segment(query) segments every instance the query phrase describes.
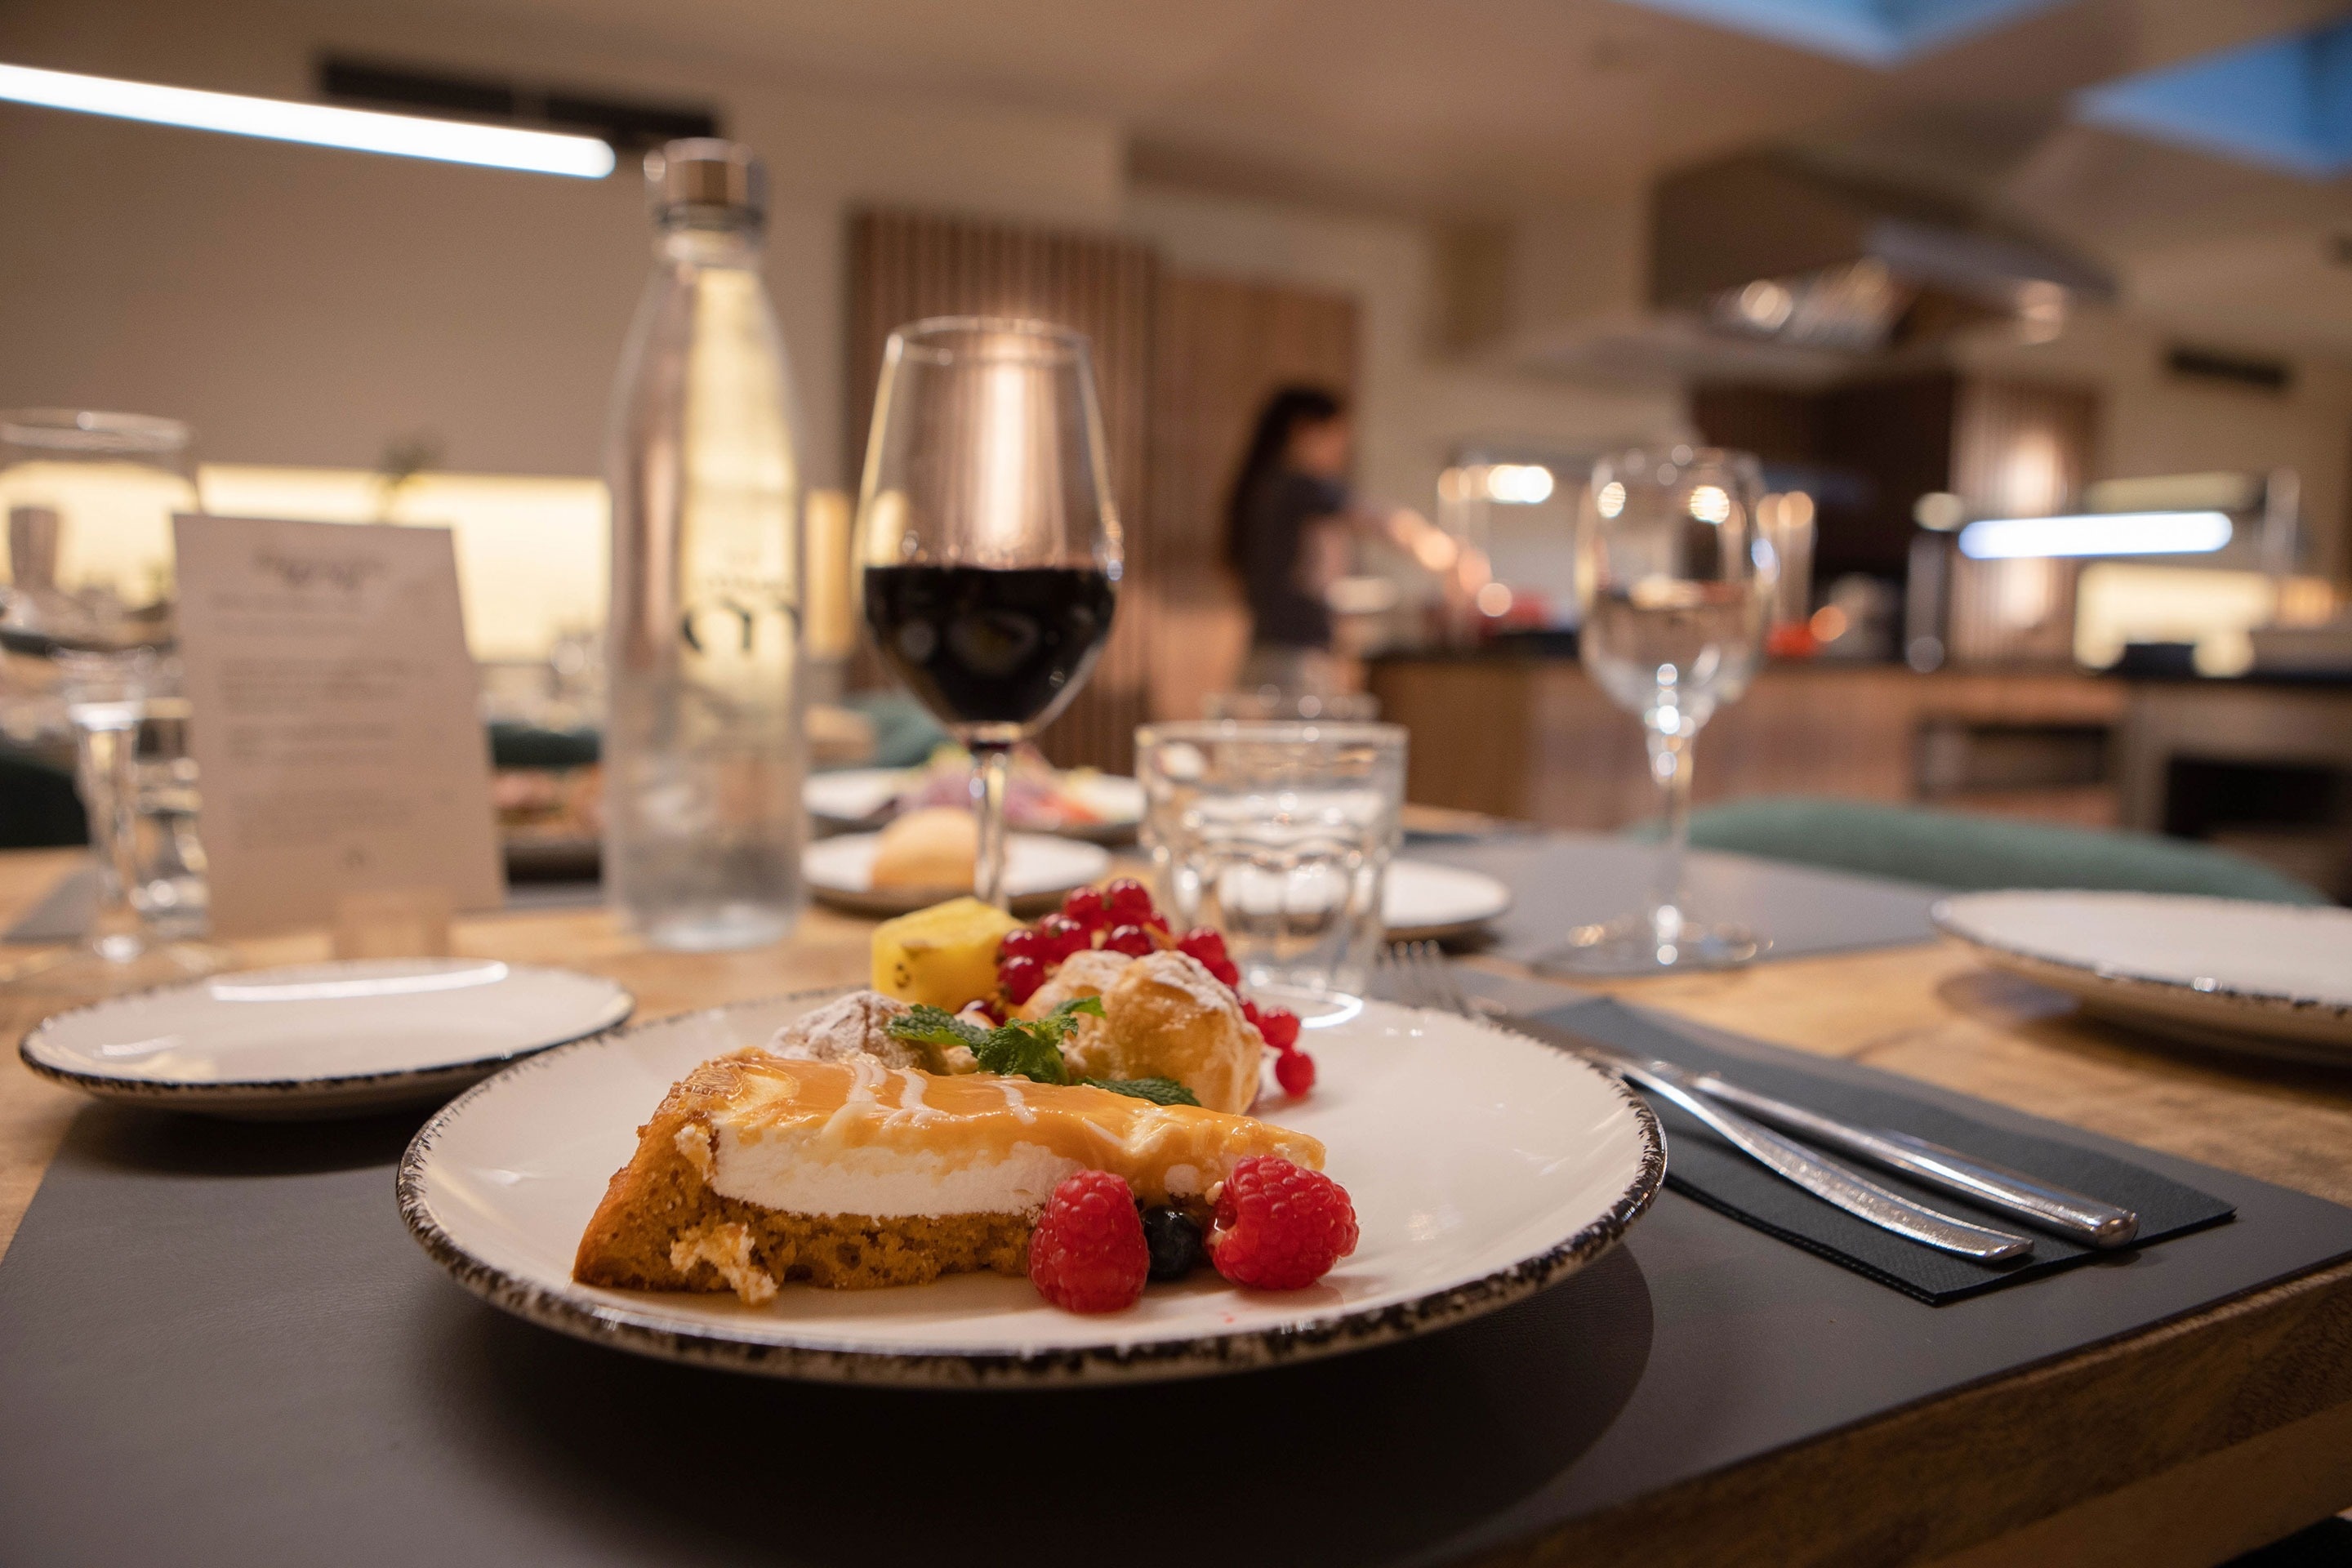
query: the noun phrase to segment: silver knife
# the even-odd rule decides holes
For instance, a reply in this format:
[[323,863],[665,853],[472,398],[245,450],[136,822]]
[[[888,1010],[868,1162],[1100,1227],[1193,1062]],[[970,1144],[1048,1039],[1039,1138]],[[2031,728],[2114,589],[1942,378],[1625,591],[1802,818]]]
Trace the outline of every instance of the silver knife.
[[1769,1124],[1970,1200],[2013,1213],[2032,1223],[2099,1248],[2121,1247],[2136,1238],[2140,1219],[2135,1212],[1914,1136],[1891,1130],[1859,1127],[1743,1088],[1710,1072],[1684,1076],[1685,1087]]
[[1703,1097],[1685,1086],[1686,1076],[1664,1064],[1649,1062],[1575,1037],[1573,1049],[1611,1071],[1669,1100],[1779,1175],[1839,1208],[1895,1234],[1938,1249],[1989,1262],[2022,1258],[2033,1250],[2032,1238],[1974,1224],[1912,1202]]

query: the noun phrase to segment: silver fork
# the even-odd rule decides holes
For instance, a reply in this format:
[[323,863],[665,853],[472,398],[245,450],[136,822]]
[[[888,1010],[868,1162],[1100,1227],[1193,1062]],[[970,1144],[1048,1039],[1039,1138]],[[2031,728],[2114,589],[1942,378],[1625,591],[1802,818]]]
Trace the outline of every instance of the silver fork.
[[[1974,1224],[1915,1203],[1742,1116],[1706,1100],[1650,1064],[1593,1042],[1577,1041],[1564,1046],[1594,1065],[1673,1103],[1777,1174],[1837,1207],[1882,1228],[1932,1247],[1989,1262],[2021,1258],[2032,1251],[2032,1238]],[[1485,1016],[1465,994],[1448,960],[1434,942],[1394,943],[1380,956],[1400,1002],[1475,1019]]]

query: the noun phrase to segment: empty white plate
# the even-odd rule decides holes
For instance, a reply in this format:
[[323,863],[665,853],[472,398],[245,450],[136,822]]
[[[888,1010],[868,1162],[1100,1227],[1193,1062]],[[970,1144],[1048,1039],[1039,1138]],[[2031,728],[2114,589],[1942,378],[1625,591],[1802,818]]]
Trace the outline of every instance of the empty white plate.
[[[813,841],[803,852],[803,873],[812,894],[823,901],[856,913],[888,916],[907,912],[971,891],[968,889],[874,889],[870,879],[880,835],[865,832]],[[1057,902],[1069,890],[1107,876],[1110,866],[1110,854],[1098,845],[1044,835],[1012,834],[1008,839],[1006,884],[1015,910],[1036,910]]]
[[1492,876],[1435,863],[1398,858],[1388,868],[1383,897],[1383,919],[1388,940],[1428,940],[1464,934],[1507,911],[1513,900],[1508,886]]
[[581,1235],[611,1175],[633,1155],[639,1128],[676,1079],[707,1058],[765,1041],[830,992],[740,1005],[617,1031],[517,1065],[446,1108],[417,1134],[400,1167],[402,1215],[426,1250],[468,1289],[508,1310],[561,1331],[654,1355],[772,1375],[846,1381],[1015,1384],[1191,1376],[1237,1371],[1377,1345],[1464,1320],[1533,1292],[1602,1254],[1651,1203],[1664,1173],[1655,1119],[1614,1080],[1564,1053],[1482,1022],[1378,1003],[1312,1034],[1318,1084],[1307,1100],[1264,1104],[1265,1118],[1323,1141],[1328,1173],[1349,1189],[1361,1228],[1359,1248],[1313,1288],[1291,1292],[1240,1291],[1206,1269],[1180,1283],[1154,1286],[1128,1311],[1084,1317],[1049,1308],[1025,1279],[966,1274],[919,1287],[839,1291],[793,1283],[758,1308],[726,1296],[611,1290],[575,1283],[571,1268]]
[[441,1100],[520,1058],[624,1023],[635,1005],[630,994],[608,979],[573,972],[474,959],[421,958],[342,962],[238,973],[102,1001],[46,1019],[25,1037],[19,1055],[35,1072],[100,1097],[246,1119],[299,1119],[346,1115]]
[[2352,909],[2292,906],[2210,897],[2122,892],[2015,890],[1967,894],[1939,901],[1931,912],[1938,929],[1979,951],[1990,963],[2078,996],[2086,1009],[2157,1031],[2230,1049],[2352,1067]]

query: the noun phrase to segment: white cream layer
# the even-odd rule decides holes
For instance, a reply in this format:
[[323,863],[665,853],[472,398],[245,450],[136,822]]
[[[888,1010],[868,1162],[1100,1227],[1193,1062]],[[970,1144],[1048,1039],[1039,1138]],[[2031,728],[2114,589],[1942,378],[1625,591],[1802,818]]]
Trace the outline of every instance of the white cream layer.
[[1001,1157],[971,1152],[951,1158],[939,1152],[871,1145],[847,1148],[814,1131],[772,1130],[750,1140],[723,1121],[714,1127],[714,1163],[709,1184],[719,1194],[792,1213],[893,1217],[1022,1213],[1042,1206],[1060,1182],[1082,1168],[1080,1163],[1037,1144],[1015,1143]]

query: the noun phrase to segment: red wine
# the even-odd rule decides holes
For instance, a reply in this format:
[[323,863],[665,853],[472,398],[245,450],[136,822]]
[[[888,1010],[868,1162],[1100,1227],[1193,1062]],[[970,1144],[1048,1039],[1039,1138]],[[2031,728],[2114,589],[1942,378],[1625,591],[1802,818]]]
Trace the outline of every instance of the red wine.
[[950,725],[996,731],[974,738],[1006,741],[1051,718],[1083,682],[1110,629],[1116,595],[1108,575],[1099,569],[1073,567],[994,568],[963,565],[912,564],[865,569],[864,608],[881,654],[917,698]]

